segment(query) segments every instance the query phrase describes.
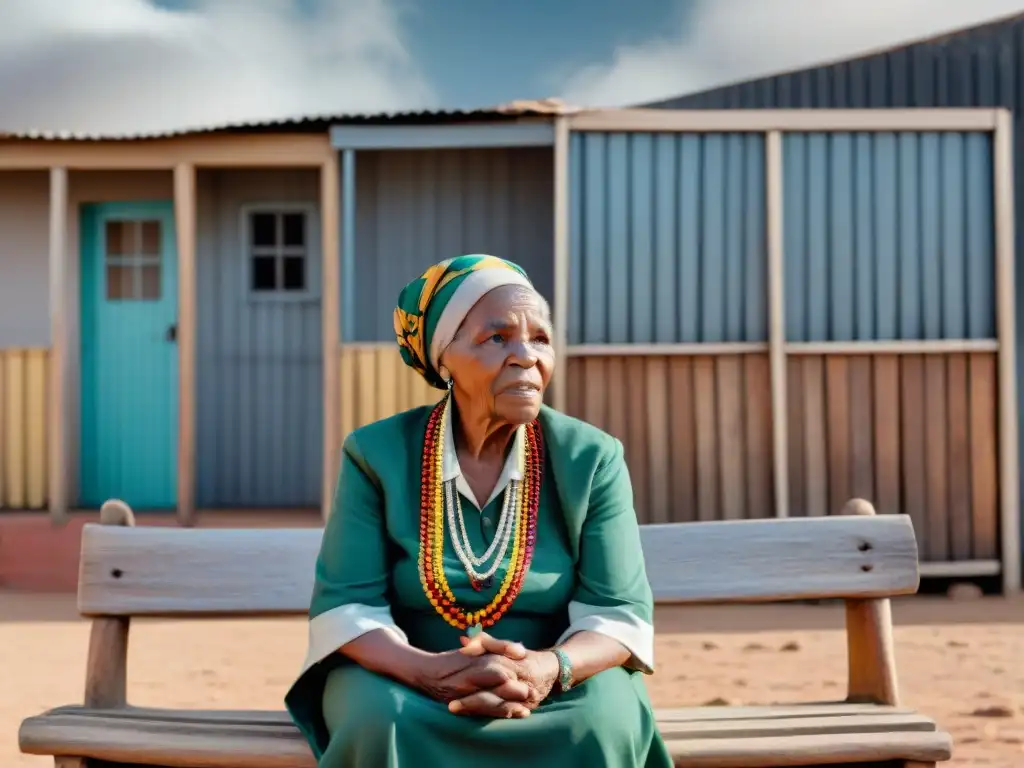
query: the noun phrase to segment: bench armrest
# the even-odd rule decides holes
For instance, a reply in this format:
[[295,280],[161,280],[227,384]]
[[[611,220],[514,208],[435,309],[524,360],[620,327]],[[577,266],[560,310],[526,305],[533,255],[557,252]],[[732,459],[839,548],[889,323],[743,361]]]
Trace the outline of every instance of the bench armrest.
[[[889,598],[851,599],[846,601],[846,618],[848,673],[848,689],[847,700],[851,702],[880,704],[898,706],[899,698],[892,630],[891,604]],[[876,515],[875,509],[870,503],[861,499],[851,499],[843,508],[842,515]]]
[[[130,627],[130,618],[101,616],[92,620],[87,661],[84,706],[106,709],[118,708],[126,706],[128,636]],[[101,507],[100,520],[102,525],[134,526],[134,515],[127,505],[117,500],[109,500]]]

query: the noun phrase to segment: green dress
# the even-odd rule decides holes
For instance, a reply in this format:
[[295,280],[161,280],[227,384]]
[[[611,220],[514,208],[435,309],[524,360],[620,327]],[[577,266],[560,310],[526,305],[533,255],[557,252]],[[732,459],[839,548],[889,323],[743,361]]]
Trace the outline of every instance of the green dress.
[[[336,496],[319,555],[310,614],[310,647],[304,670],[286,696],[286,706],[323,768],[414,768],[434,765],[449,768],[539,768],[588,765],[610,768],[669,768],[673,764],[657,730],[641,673],[653,671],[652,595],[646,576],[628,473],[619,441],[592,426],[545,407],[539,417],[546,451],[534,555],[527,578],[511,610],[488,632],[535,649],[550,647],[574,631],[591,630],[614,636],[634,653],[630,663],[595,675],[564,694],[555,693],[524,720],[502,720],[452,715],[446,706],[396,682],[361,668],[336,650],[366,631],[385,629],[430,652],[458,649],[460,632],[446,624],[425,598],[418,576],[420,465],[429,408],[424,406],[355,430],[345,441]],[[479,510],[466,489],[462,502],[468,534],[475,552],[482,552],[492,540],[510,470],[508,464],[494,496]],[[474,591],[445,533],[445,574],[459,603],[473,610],[489,603],[505,571],[500,567],[491,590]],[[453,444],[445,445],[445,476],[459,474]]]

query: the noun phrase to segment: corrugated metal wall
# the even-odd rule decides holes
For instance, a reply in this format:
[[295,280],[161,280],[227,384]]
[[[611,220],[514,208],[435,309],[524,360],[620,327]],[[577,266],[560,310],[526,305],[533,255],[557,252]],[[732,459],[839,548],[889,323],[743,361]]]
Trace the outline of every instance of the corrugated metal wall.
[[[677,109],[844,108],[958,107],[1006,107],[1014,112],[1016,254],[1024,254],[1024,127],[1021,111],[1024,106],[1024,13],[1012,17],[851,60],[753,80],[658,102],[648,106]],[[1024,312],[1016,311],[1018,402],[1018,433],[1024,432]],[[1024,270],[1017,264],[1015,292],[1018,308],[1024,296]],[[982,322],[978,317],[978,325],[968,325],[966,330],[973,335]],[[1022,470],[1020,494],[1024,497],[1024,474]],[[934,294],[935,287],[921,288]],[[934,309],[929,322],[934,327]]]
[[49,354],[47,349],[12,349],[0,350],[0,509],[43,509],[47,502],[47,430],[46,395],[48,390]]
[[[568,411],[608,431],[623,440],[633,481],[638,517],[644,522],[750,518],[773,514],[770,390],[767,354],[767,274],[764,136],[756,133],[702,134],[585,132],[572,135],[570,145],[570,287],[568,389]],[[659,351],[653,344],[754,344],[722,354],[677,354]]]
[[464,253],[489,253],[516,261],[527,270],[538,289],[551,300],[553,285],[553,156],[551,148],[360,151],[356,156],[356,253],[353,276],[345,274],[342,285],[356,286],[346,292],[342,326],[345,341],[394,341],[392,311],[400,288],[434,262]]
[[786,335],[789,341],[824,341],[995,338],[992,147],[990,134],[908,133],[790,133],[783,140],[785,288]]
[[[202,507],[292,507],[320,505],[322,468],[322,383],[321,308],[319,297],[300,301],[251,300],[246,290],[241,211],[244,204],[306,203],[319,206],[319,181],[317,170],[203,170],[198,177],[197,315],[197,504]],[[309,228],[314,238],[311,262],[320,261],[319,222],[314,220]],[[309,271],[319,291],[319,269]]]
[[50,337],[48,233],[49,187],[49,171],[3,171],[0,175],[0,230],[3,234],[0,247],[0,347],[25,347],[48,346]]
[[[997,558],[996,352],[919,354],[852,354],[845,342],[950,339],[995,340],[992,145],[987,133],[787,133],[783,138],[783,267],[788,385],[787,452],[790,515],[836,514],[854,494],[873,499],[883,512],[907,512],[914,518],[927,562]],[[626,448],[640,518],[643,523],[774,516],[771,386],[767,352],[767,275],[764,135],[758,134],[586,133],[573,135],[570,152],[571,279],[569,411],[619,436]],[[799,345],[822,342],[814,351]]]
[[593,133],[573,134],[570,147],[570,257],[571,283],[568,336],[570,344],[756,341],[767,339],[765,220],[764,138],[757,134]]

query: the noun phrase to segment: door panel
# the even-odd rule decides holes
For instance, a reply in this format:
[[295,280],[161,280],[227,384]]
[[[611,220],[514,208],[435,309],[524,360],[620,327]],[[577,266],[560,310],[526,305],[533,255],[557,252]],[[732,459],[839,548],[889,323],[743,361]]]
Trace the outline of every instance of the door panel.
[[115,496],[140,509],[172,508],[176,506],[178,393],[178,353],[176,341],[177,295],[177,259],[172,202],[111,203],[83,206],[81,249],[82,359],[80,505],[96,507]]

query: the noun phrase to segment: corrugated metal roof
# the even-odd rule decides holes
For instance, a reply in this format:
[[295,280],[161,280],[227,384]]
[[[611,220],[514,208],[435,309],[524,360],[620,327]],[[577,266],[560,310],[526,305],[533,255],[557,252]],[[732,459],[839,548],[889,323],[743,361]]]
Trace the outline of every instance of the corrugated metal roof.
[[[869,50],[849,57],[829,60],[806,66],[788,69],[766,75],[725,83],[711,88],[637,105],[647,108],[686,109],[726,108],[733,109],[775,107],[789,108],[834,106],[861,107],[870,105],[847,103],[838,104],[804,103],[799,99],[789,104],[786,99],[761,94],[770,84],[793,81],[846,67],[855,68],[872,64],[913,49],[939,47],[966,37],[985,36],[1002,28],[1013,26],[1024,19],[1024,12],[1015,12],[980,23]],[[897,106],[894,104],[881,104],[873,103],[869,106]],[[939,106],[930,102],[927,106]]]
[[241,121],[154,131],[126,132],[86,132],[65,130],[33,129],[21,131],[0,131],[0,139],[55,141],[125,141],[155,139],[214,133],[313,133],[326,131],[331,125],[346,123],[376,124],[404,124],[453,123],[481,120],[498,120],[532,116],[552,116],[576,112],[576,108],[565,105],[560,99],[549,98],[538,100],[517,100],[489,107],[463,109],[402,111],[362,113],[319,114],[260,120]]

